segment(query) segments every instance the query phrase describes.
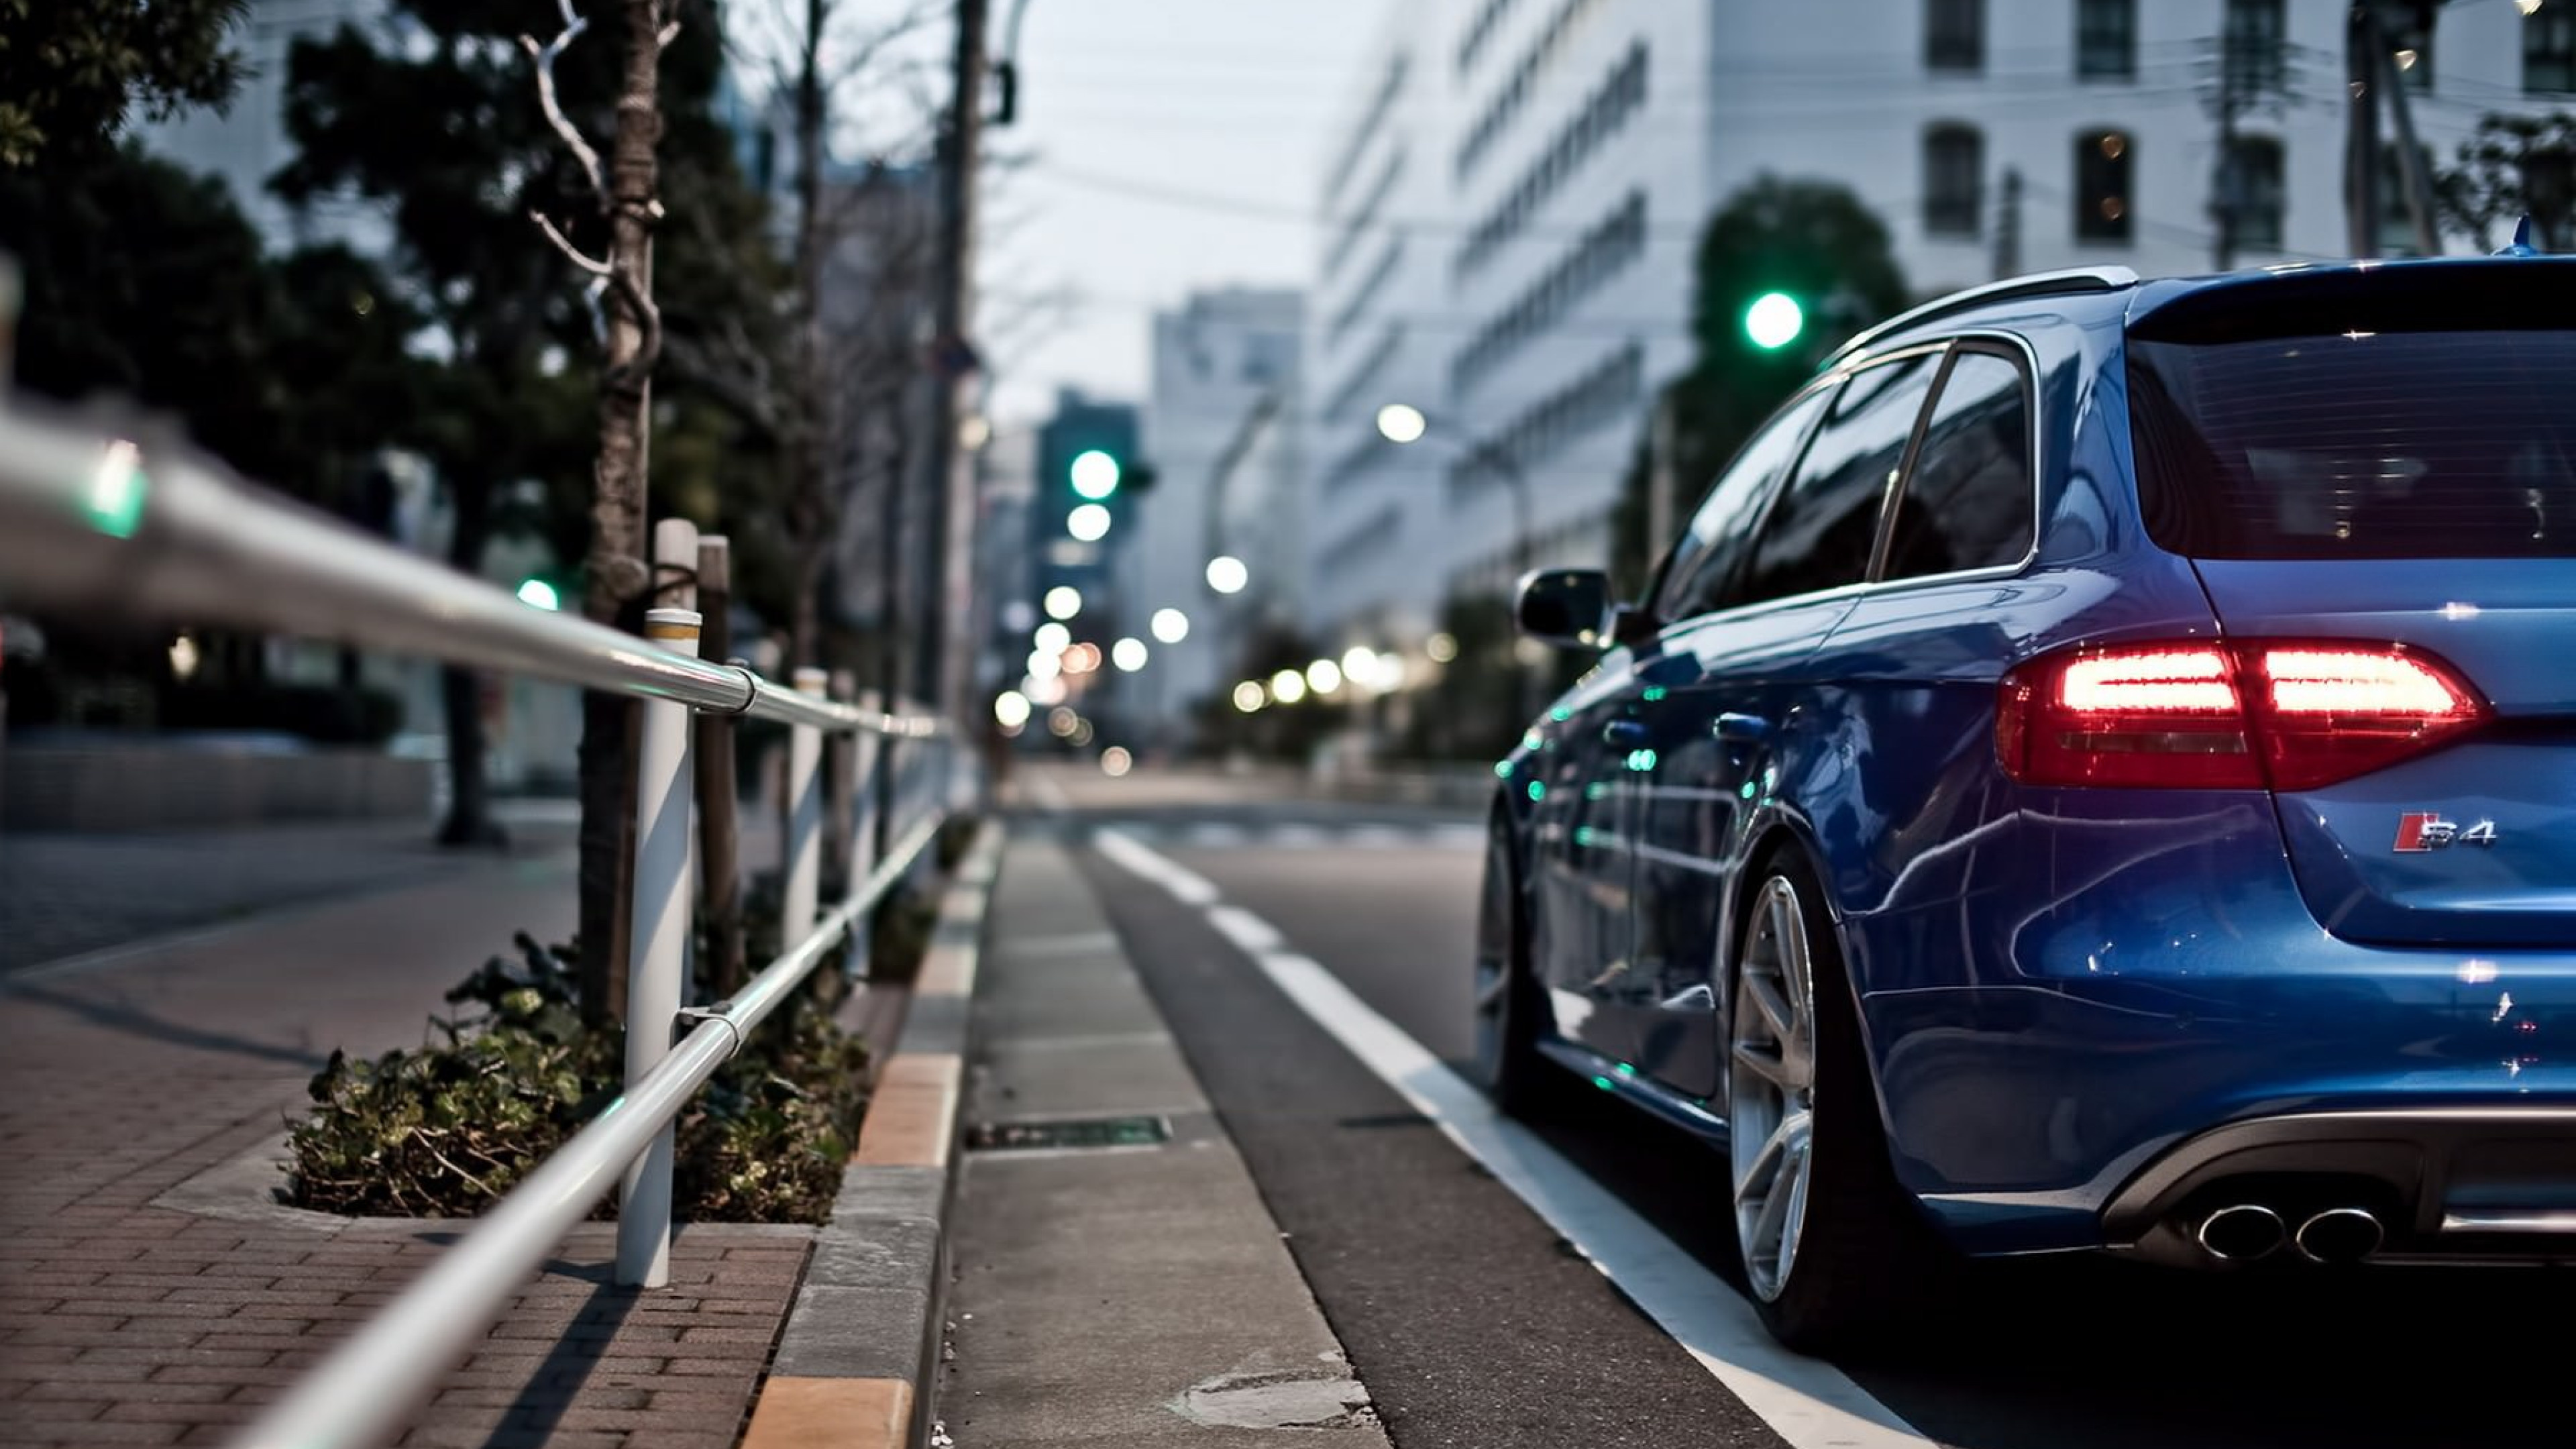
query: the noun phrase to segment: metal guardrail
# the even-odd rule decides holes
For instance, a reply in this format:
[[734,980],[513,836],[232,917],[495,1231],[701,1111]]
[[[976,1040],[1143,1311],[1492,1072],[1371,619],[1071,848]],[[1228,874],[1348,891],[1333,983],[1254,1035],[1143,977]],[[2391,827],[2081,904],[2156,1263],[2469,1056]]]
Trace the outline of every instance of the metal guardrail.
[[[696,658],[700,618],[690,609],[653,609],[644,639],[574,616],[551,613],[249,485],[173,440],[113,434],[69,416],[41,416],[0,400],[0,597],[41,605],[319,638],[631,696],[642,700],[625,1091],[482,1219],[422,1277],[321,1362],[234,1441],[263,1449],[358,1449],[389,1442],[400,1424],[612,1186],[620,1190],[617,1281],[654,1288],[668,1282],[673,1122],[688,1100],[845,938],[861,939],[869,914],[929,846],[962,793],[954,733],[944,722],[824,698],[821,671],[806,671],[787,689],[740,665]],[[797,942],[725,1002],[683,1010],[691,906],[692,722],[694,714],[771,719],[790,726],[782,936]],[[853,736],[855,817],[843,900],[819,910],[823,810],[820,747],[825,734]],[[870,860],[878,808],[888,815],[884,857]],[[920,742],[928,757],[895,758],[906,742]]]

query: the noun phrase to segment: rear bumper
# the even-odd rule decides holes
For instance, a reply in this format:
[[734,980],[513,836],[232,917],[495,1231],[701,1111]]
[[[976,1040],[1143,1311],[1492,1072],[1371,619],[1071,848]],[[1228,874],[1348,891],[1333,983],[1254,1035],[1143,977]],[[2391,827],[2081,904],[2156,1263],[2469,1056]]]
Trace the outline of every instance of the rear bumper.
[[2219,1263],[2198,1241],[2198,1230],[2214,1211],[2240,1203],[2266,1208],[2292,1229],[2319,1213],[2356,1208],[2375,1217],[2385,1234],[2373,1262],[2576,1262],[2576,1104],[2560,1106],[2508,1105],[2298,1113],[2233,1122],[2189,1137],[2153,1160],[2114,1194],[2100,1216],[2105,1244],[2143,1260],[2196,1268]]
[[[1898,1177],[1955,1243],[1974,1254],[2153,1245],[2133,1206],[2137,1183],[2258,1123],[2426,1113],[2576,1112],[2576,949],[2368,945],[2338,938],[2318,924],[2292,878],[2269,802],[2207,792],[2065,792],[2027,808],[1932,898],[1891,910],[1847,912],[1841,923]],[[2414,1242],[2429,1183],[2450,1170],[2447,1140],[2424,1128],[2401,1163],[2378,1163],[2364,1138],[2342,1150],[2383,1181]],[[2546,1148],[2549,1130],[2507,1136]],[[2557,1141],[2576,1140],[2576,1130],[2557,1118]]]

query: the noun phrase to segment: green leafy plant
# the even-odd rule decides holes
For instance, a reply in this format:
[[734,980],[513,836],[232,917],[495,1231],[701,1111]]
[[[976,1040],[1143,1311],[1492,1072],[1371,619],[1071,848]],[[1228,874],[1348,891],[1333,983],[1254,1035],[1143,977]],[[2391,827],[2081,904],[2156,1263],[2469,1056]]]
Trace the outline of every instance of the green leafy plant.
[[[515,956],[497,956],[446,995],[457,1014],[433,1019],[430,1043],[364,1060],[336,1052],[310,1085],[315,1109],[291,1129],[291,1197],[298,1206],[351,1214],[461,1217],[484,1211],[614,1098],[624,1059],[621,1030],[584,1028],[579,1010],[577,946],[543,946],[521,932]],[[864,1045],[835,1024],[821,995],[839,984],[828,962],[809,987],[763,1022],[676,1121],[675,1205],[681,1217],[702,1221],[822,1221],[828,1215],[866,1103]]]

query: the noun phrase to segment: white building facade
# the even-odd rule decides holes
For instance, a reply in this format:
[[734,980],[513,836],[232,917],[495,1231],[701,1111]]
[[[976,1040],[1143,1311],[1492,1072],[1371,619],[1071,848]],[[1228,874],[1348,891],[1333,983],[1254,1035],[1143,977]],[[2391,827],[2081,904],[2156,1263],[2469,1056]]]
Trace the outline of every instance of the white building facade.
[[[1499,591],[1521,565],[1601,564],[1609,518],[1661,384],[1689,365],[1693,253],[1708,216],[1761,173],[1841,183],[1885,220],[1910,287],[1926,297],[2008,273],[2118,263],[2147,275],[2204,272],[2219,264],[2222,128],[2234,130],[2229,263],[2238,267],[2350,255],[2345,204],[2347,0],[1443,0],[1400,7],[1350,87],[1351,101],[1325,152],[1317,281],[1308,330],[1308,627],[1322,645],[1418,649],[1446,596]],[[2429,35],[2400,28],[2389,40],[2419,142],[2441,164],[2486,114],[2576,106],[2576,0],[2467,0],[2437,10]],[[2382,119],[2381,251],[2412,250],[2393,126]],[[1430,430],[1407,448],[1375,440],[1375,410],[1400,400],[1423,410]],[[1526,544],[1506,473],[1527,480]],[[2502,241],[2450,235],[2446,250],[2479,250]]]

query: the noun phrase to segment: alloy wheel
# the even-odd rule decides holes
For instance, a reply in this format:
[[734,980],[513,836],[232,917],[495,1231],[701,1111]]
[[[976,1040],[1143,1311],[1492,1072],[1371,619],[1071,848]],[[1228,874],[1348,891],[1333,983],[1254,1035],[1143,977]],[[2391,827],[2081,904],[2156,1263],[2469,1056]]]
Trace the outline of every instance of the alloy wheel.
[[1805,1225],[1810,1182],[1816,1035],[1811,947],[1797,890],[1785,876],[1770,876],[1754,899],[1750,928],[1736,974],[1730,1030],[1730,1151],[1736,1227],[1750,1287],[1765,1302],[1779,1297],[1790,1278]]

